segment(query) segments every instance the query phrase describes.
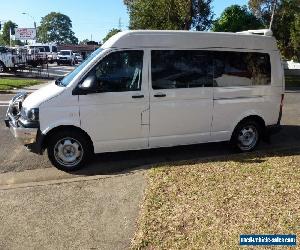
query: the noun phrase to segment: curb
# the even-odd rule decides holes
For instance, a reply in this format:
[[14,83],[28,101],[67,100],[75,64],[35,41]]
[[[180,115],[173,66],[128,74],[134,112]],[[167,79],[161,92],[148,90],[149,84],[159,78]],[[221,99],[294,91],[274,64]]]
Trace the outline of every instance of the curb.
[[[114,174],[104,175],[94,175],[90,176],[78,175],[73,175],[57,170],[53,168],[45,169],[27,170],[23,172],[18,172],[19,176],[16,178],[11,178],[0,184],[0,191],[10,190],[24,188],[30,188],[51,185],[57,185],[67,183],[82,182],[93,181],[97,180],[115,178],[119,178],[125,175],[130,175],[138,173],[143,172],[151,166],[146,165],[141,168],[133,169],[129,172],[124,171],[118,172]],[[44,172],[45,175],[48,170],[53,171],[57,171],[56,175],[57,179],[53,178],[37,180],[36,181],[31,178],[21,176],[24,172],[28,174],[32,174],[32,172]],[[9,172],[9,174],[13,174],[15,172]],[[0,175],[5,175],[8,173],[4,173]],[[28,179],[28,181],[25,180]],[[43,176],[38,176],[41,177]]]
[[[129,171],[125,170],[113,174],[105,175],[94,175],[88,176],[82,175],[78,175],[61,171],[54,168],[39,169],[31,170],[26,170],[23,172],[12,172],[4,173],[0,174],[0,191],[23,188],[27,188],[39,186],[54,185],[66,183],[80,182],[98,180],[102,179],[117,178],[126,175],[130,175],[142,172],[146,173],[148,169],[159,167],[168,164],[172,164],[172,162],[161,162],[159,163],[142,165],[134,168]],[[175,165],[196,162],[198,163],[216,160],[228,159],[228,157],[232,157],[232,159],[248,156],[249,157],[263,157],[267,154],[275,155],[286,152],[299,152],[300,146],[292,147],[282,146],[284,147],[273,149],[269,149],[246,153],[230,154],[205,157],[197,158],[186,160],[177,161]],[[37,177],[36,181],[33,176]]]

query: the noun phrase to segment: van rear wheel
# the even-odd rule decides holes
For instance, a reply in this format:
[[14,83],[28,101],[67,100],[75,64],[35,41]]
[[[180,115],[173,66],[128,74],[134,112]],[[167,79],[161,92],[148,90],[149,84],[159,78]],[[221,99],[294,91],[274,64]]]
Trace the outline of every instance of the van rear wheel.
[[91,158],[92,154],[92,148],[89,139],[83,133],[76,131],[71,130],[69,131],[60,131],[54,134],[50,137],[47,149],[49,159],[54,166],[61,170],[69,172],[70,171],[74,171],[79,169],[83,167],[87,161]]
[[235,129],[233,133],[231,142],[236,149],[241,152],[248,152],[252,151],[256,148],[259,143],[262,133],[262,129],[259,123],[254,120],[245,120],[240,123]]

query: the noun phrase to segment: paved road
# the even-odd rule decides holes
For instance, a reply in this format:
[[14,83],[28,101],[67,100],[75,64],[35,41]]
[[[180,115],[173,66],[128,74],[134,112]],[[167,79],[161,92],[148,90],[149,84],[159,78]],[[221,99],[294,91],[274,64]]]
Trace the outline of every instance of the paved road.
[[77,66],[79,65],[73,66],[62,65],[58,66],[55,62],[54,64],[49,64],[49,68],[48,69],[50,77],[54,77],[54,78],[63,76],[67,74],[71,71]]
[[[74,68],[78,66],[78,64],[74,66],[62,65],[58,66],[55,62],[54,64],[49,64],[48,67],[48,71],[45,69],[41,70],[43,71],[38,71],[38,69],[37,68],[33,68],[31,72],[30,72],[26,70],[22,71],[17,71],[17,75],[23,76],[26,77],[44,77],[57,78],[61,77],[67,74],[73,70]],[[0,73],[0,76],[12,76],[15,74],[7,73]]]
[[[102,154],[96,155],[94,160],[83,170],[78,173],[87,175],[106,174],[114,173],[125,170],[129,171],[134,168],[138,168],[145,165],[158,163],[164,161],[182,160],[233,153],[227,143],[211,143],[207,144],[179,147],[148,150],[113,153]],[[9,172],[16,172],[26,170],[52,167],[45,154],[41,156],[30,153],[22,146],[17,143],[9,132],[5,127],[2,121],[4,118],[6,107],[1,106],[5,100],[9,100],[10,96],[0,95],[0,148],[0,173]],[[270,144],[265,143],[261,143],[260,148],[269,150],[281,147],[300,146],[300,91],[291,91],[286,93],[284,110],[282,122],[283,126],[283,130],[278,134],[273,136]]]

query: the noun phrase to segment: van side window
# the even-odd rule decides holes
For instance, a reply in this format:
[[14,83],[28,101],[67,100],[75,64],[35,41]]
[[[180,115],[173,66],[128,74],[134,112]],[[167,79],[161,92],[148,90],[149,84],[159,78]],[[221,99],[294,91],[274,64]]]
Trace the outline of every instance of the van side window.
[[43,47],[45,52],[50,52],[50,47],[48,46],[42,46],[42,49]]
[[101,88],[101,92],[115,92],[132,91],[136,91],[141,90],[142,78],[143,56],[143,51],[129,50],[131,51],[126,51],[114,52],[108,55],[99,62],[92,72],[96,77],[99,88]]
[[55,53],[57,52],[57,47],[56,46],[52,46],[52,52],[56,52]]
[[243,52],[217,51],[216,50],[214,58],[214,83],[216,87],[248,86],[257,85],[266,85],[271,83],[271,73],[270,58],[268,54],[261,53]]
[[153,50],[151,53],[152,81],[152,89],[165,89],[184,88],[207,87],[213,87],[213,66],[212,53],[207,51],[194,50]]

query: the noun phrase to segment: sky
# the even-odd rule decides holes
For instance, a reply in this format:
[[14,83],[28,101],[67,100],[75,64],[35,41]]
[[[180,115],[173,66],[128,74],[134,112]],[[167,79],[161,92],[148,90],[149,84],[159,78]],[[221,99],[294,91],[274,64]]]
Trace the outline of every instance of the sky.
[[[6,1],[2,0],[0,6],[0,20],[3,24],[3,21],[11,20],[18,24],[19,28],[33,28],[33,20],[34,18],[38,26],[42,17],[53,11],[62,13],[70,17],[72,21],[73,30],[80,41],[84,39],[91,39],[100,42],[112,28],[118,28],[120,22],[122,30],[128,29],[129,18],[126,7],[123,3],[123,0],[72,0],[44,0],[40,1],[36,0],[16,0]],[[216,17],[218,17],[225,8],[233,4],[245,5],[249,1],[245,0],[238,0],[234,1],[230,0],[213,0],[212,6]],[[25,15],[21,13],[27,13],[30,15]]]

